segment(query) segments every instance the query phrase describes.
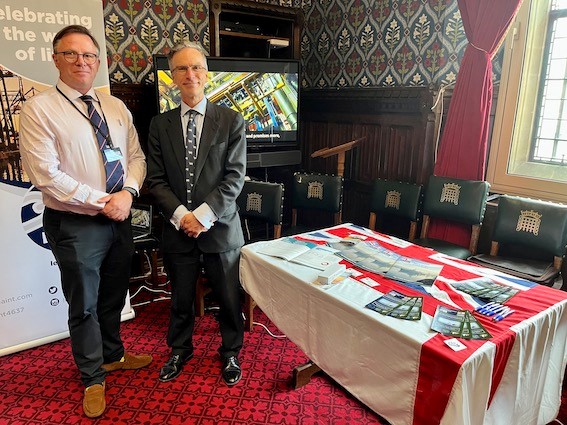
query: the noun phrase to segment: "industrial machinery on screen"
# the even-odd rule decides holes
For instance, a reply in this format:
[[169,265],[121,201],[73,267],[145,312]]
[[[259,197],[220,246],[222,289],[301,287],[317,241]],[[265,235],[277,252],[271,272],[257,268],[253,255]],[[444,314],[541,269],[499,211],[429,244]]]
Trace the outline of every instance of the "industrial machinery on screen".
[[[209,73],[209,80],[205,88],[206,97],[212,102],[229,107],[241,113],[246,121],[247,125],[247,138],[257,141],[275,139],[284,139],[285,132],[297,130],[298,90],[298,75],[286,73],[248,72],[230,72],[218,71]],[[160,113],[180,105],[180,94],[172,82],[169,71],[160,71],[158,75],[158,79],[160,99]]]

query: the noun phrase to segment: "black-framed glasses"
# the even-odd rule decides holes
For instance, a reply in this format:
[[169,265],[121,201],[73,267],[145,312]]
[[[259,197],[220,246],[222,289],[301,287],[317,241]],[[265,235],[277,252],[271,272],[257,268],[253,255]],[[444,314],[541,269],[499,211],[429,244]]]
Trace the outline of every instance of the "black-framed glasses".
[[74,51],[65,51],[61,52],[57,52],[54,54],[62,54],[67,63],[76,63],[78,59],[81,55],[86,64],[92,65],[98,60],[98,55],[94,53],[85,53],[81,54]]
[[207,71],[207,68],[203,66],[199,65],[191,65],[187,66],[178,66],[173,69],[172,72],[185,73],[189,70],[190,70],[195,73],[199,73],[205,71]]

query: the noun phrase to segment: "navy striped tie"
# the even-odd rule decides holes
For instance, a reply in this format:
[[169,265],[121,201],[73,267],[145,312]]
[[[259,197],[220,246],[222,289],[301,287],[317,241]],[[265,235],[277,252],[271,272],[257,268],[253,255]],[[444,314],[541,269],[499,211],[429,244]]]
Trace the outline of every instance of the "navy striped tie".
[[111,148],[110,136],[107,124],[97,111],[93,103],[93,98],[88,95],[80,96],[80,99],[87,104],[88,116],[93,126],[104,164],[106,175],[106,193],[113,193],[122,189],[123,183],[124,170],[120,160],[108,161],[105,154],[105,150]]

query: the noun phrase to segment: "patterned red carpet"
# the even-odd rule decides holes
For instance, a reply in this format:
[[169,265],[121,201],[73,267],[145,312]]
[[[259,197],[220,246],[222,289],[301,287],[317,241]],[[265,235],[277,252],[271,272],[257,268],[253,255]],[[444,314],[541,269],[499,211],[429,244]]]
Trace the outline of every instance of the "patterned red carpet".
[[[245,334],[245,347],[240,356],[245,375],[239,385],[232,388],[225,387],[220,377],[220,362],[216,353],[219,342],[218,327],[213,315],[209,314],[197,320],[195,341],[196,355],[186,366],[178,379],[169,383],[160,383],[157,378],[159,369],[169,354],[164,338],[168,319],[169,301],[163,301],[136,308],[136,319],[123,323],[122,332],[127,348],[133,351],[153,354],[154,361],[149,368],[137,371],[117,371],[107,377],[107,412],[96,421],[88,420],[82,413],[82,389],[76,369],[72,361],[68,339],[0,358],[0,425],[101,424],[195,424],[210,425],[237,424],[363,425],[368,424],[387,425],[386,421],[377,416],[324,375],[316,375],[309,384],[297,390],[290,389],[291,369],[307,360],[303,353],[289,340],[272,338],[263,328],[256,326],[254,332]],[[558,419],[553,424],[567,424],[567,393],[564,387],[562,407]],[[266,324],[274,334],[279,332],[257,308],[254,320]]]
[[[275,339],[258,325],[252,333],[245,334],[245,347],[240,356],[244,374],[242,381],[232,389],[225,386],[220,377],[220,362],[216,353],[219,343],[218,326],[212,314],[198,319],[195,331],[195,356],[186,366],[178,379],[169,383],[160,383],[157,378],[159,369],[169,356],[165,340],[168,317],[169,301],[163,301],[136,308],[136,318],[123,323],[122,332],[126,347],[132,351],[150,353],[155,357],[149,368],[137,371],[117,371],[107,377],[107,409],[104,416],[95,421],[87,419],[82,412],[82,387],[71,356],[68,339],[0,358],[0,424],[19,424],[34,425],[95,423],[100,424],[208,424],[212,425],[233,424],[388,424],[377,416],[325,376],[314,376],[310,384],[296,390],[290,388],[291,369],[307,360],[303,353],[287,339]],[[257,309],[254,320],[267,324],[273,333],[279,332]]]

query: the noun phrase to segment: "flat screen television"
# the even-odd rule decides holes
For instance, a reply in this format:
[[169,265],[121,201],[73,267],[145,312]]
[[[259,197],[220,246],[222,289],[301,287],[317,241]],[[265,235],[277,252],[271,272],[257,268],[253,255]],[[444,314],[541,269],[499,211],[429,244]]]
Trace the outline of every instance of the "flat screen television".
[[[205,88],[205,94],[209,101],[232,108],[242,114],[246,122],[246,133],[248,152],[274,152],[280,150],[292,150],[298,148],[299,84],[299,62],[295,60],[258,59],[238,58],[208,57],[209,78]],[[160,114],[176,107],[181,103],[180,93],[173,82],[166,55],[154,55],[155,79]],[[293,163],[298,163],[300,159],[300,155],[294,157]]]

